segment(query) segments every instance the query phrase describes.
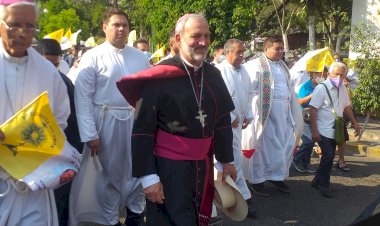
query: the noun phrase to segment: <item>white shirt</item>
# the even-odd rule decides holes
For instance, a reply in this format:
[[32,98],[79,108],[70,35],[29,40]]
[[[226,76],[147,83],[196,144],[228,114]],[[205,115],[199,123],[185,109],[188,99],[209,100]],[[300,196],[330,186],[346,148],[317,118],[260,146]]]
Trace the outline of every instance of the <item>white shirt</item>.
[[317,120],[316,120],[319,133],[324,136],[329,138],[334,139],[334,130],[333,128],[335,120],[334,110],[338,116],[342,117],[344,109],[351,104],[348,96],[346,87],[342,84],[339,88],[339,97],[338,94],[338,89],[333,86],[329,78],[322,82],[326,85],[330,93],[333,102],[333,106],[331,103],[325,87],[321,84],[317,85],[313,91],[312,98],[309,105],[314,107],[318,109]]

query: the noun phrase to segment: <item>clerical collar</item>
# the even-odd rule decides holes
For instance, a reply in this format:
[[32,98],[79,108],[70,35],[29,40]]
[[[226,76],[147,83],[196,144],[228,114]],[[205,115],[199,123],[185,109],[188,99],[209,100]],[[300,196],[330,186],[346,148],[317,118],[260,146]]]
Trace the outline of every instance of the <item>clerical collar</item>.
[[28,56],[27,55],[22,57],[14,57],[9,54],[4,48],[1,48],[1,51],[4,56],[5,59],[10,62],[16,64],[25,64],[27,60]]
[[203,66],[203,60],[200,66],[195,66],[190,63],[181,55],[180,56],[180,57],[185,64],[195,69],[193,70],[196,71]]

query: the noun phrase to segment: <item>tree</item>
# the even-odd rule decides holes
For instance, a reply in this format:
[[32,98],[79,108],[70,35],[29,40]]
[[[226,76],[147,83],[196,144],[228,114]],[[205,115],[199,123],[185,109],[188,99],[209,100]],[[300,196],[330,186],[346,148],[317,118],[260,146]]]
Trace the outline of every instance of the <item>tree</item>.
[[380,43],[380,32],[375,32],[374,25],[368,24],[360,24],[353,28],[351,44],[352,42],[352,51],[361,54],[361,58],[357,59],[357,68],[359,68],[359,86],[354,90],[353,103],[354,109],[367,116],[362,130],[358,140],[360,139],[372,114],[374,115],[380,112],[380,50],[372,48]]
[[315,10],[316,12],[315,4],[315,0],[306,0],[306,4],[307,16],[308,23],[309,37],[309,48],[310,50],[314,50],[316,49],[315,30]]
[[343,30],[349,30],[352,7],[352,0],[342,0],[338,1],[334,0],[319,0],[317,1],[311,1],[310,4],[313,4],[315,9],[319,9],[317,11],[322,22],[324,26],[324,32],[327,36],[329,41],[328,43],[331,48],[335,49],[336,52],[340,53],[340,43],[337,49],[337,42],[339,37],[348,36],[349,32],[340,32]]
[[144,34],[146,38],[150,38],[153,43],[158,43],[162,45],[167,43],[167,37],[170,31],[173,29],[178,18],[186,13],[203,13],[209,22],[211,34],[212,34],[213,45],[222,44],[229,38],[238,38],[244,41],[250,40],[253,29],[255,11],[258,4],[249,0],[219,0],[221,1],[205,0],[194,1],[188,0],[140,0],[124,4],[118,4],[122,7],[126,6],[135,11],[127,11],[130,16],[133,26],[141,30],[137,32]]
[[39,26],[41,31],[36,38],[40,38],[56,30],[63,28],[66,30],[70,28],[72,32],[82,29],[82,31],[79,36],[86,39],[92,35],[95,36],[102,36],[103,34],[101,27],[102,15],[105,11],[106,5],[103,0],[82,1],[72,0],[63,1],[61,0],[39,0],[37,3],[41,11],[39,21]]
[[285,53],[289,52],[289,47],[287,35],[289,31],[291,24],[292,19],[294,15],[298,10],[299,9],[299,5],[297,5],[291,10],[290,15],[287,21],[286,22],[285,11],[286,13],[285,6],[285,0],[281,0],[281,2],[282,7],[281,13],[277,6],[277,4],[275,0],[272,0],[272,3],[276,13],[276,17],[277,16],[280,28],[283,39],[284,45],[284,49]]

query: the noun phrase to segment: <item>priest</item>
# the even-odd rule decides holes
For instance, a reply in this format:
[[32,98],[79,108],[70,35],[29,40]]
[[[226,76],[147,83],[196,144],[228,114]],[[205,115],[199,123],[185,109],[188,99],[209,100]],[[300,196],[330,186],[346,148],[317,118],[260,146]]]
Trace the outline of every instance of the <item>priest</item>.
[[[49,101],[56,120],[63,131],[67,125],[67,119],[70,113],[70,105],[66,87],[57,70],[51,63],[47,61],[31,47],[33,37],[35,36],[37,29],[37,13],[36,5],[30,0],[5,0],[0,2],[0,14],[2,17],[0,27],[0,96],[0,124],[2,124],[43,92],[47,91],[49,95]],[[9,225],[58,226],[57,214],[53,190],[47,189],[32,191],[23,183],[14,179],[2,169],[0,167],[0,225]],[[5,138],[6,140],[6,135],[0,129],[0,145]]]
[[178,20],[175,30],[175,36],[179,49],[179,55],[165,61],[150,69],[121,79],[118,83],[118,88],[131,105],[136,106],[136,110],[132,136],[132,172],[135,177],[142,177],[142,183],[147,199],[147,225],[179,225],[183,226],[206,225],[211,214],[211,207],[213,196],[213,170],[212,154],[223,164],[223,178],[230,174],[236,180],[236,171],[233,164],[232,135],[230,113],[234,108],[233,103],[219,71],[211,65],[204,62],[210,42],[210,34],[207,20],[200,14],[187,14]]

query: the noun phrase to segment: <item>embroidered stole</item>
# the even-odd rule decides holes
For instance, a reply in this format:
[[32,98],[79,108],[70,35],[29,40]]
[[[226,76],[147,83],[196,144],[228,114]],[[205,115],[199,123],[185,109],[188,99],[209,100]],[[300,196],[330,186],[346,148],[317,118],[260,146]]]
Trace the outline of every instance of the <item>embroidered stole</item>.
[[269,115],[271,106],[272,98],[273,93],[271,91],[271,87],[272,75],[270,69],[269,64],[264,54],[263,54],[259,57],[260,67],[261,65],[262,75],[259,79],[260,83],[260,100],[261,104],[260,117],[260,122],[263,127],[264,127],[266,121]]
[[[259,79],[260,83],[260,99],[261,103],[260,122],[264,128],[265,124],[270,112],[273,95],[272,87],[273,79],[272,72],[271,72],[268,60],[265,55],[266,54],[262,54],[259,58],[260,68],[261,66],[262,75]],[[280,63],[287,75],[287,82],[288,88],[290,92],[291,93],[289,81],[290,76],[289,71],[286,65],[285,65],[281,60]]]

